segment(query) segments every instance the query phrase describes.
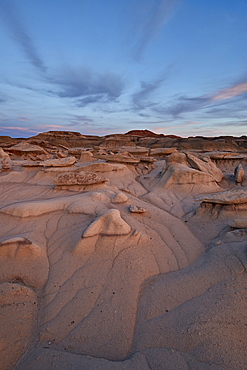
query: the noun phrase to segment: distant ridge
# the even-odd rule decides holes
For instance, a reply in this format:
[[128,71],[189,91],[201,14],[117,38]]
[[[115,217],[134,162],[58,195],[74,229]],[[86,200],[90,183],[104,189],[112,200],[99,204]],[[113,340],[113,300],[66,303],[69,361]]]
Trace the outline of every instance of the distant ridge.
[[158,134],[153,132],[149,130],[132,130],[124,134],[127,135],[131,135],[145,137],[162,137],[177,138],[181,138],[178,136],[174,135],[170,135]]

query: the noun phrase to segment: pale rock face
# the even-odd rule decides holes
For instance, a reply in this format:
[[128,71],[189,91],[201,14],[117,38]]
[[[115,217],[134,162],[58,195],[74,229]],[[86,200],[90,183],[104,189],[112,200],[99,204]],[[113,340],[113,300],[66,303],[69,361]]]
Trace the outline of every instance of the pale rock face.
[[177,153],[177,150],[178,149],[170,147],[172,148],[155,148],[150,150],[150,154],[148,155],[153,156],[167,156],[173,153]]
[[127,167],[123,164],[115,164],[109,163],[102,162],[98,163],[93,163],[84,167],[83,168],[84,171],[95,172],[109,172],[113,171],[115,172],[127,170]]
[[112,154],[112,155],[107,154],[105,155],[95,155],[94,157],[96,158],[103,159],[108,162],[124,163],[131,164],[136,164],[140,162],[140,159],[136,157],[129,156],[121,154],[115,154],[117,155]]
[[27,154],[25,153],[40,154],[47,154],[45,150],[41,147],[38,145],[34,145],[30,144],[27,142],[23,141],[9,148],[8,149],[9,152],[14,153],[20,153]]
[[200,185],[201,184],[209,184],[214,182],[215,181],[212,175],[205,172],[200,171],[190,168],[186,165],[177,163],[175,163],[168,166],[164,175],[163,176],[161,181],[164,187],[167,187],[171,185],[194,184]]
[[62,167],[71,166],[76,162],[76,158],[74,157],[67,157],[65,158],[49,159],[42,162],[41,165],[45,166],[46,167]]
[[215,193],[214,194],[210,194],[203,196],[197,197],[196,200],[209,203],[228,204],[243,204],[247,203],[247,188],[243,186],[243,188],[232,189]]
[[202,161],[198,156],[188,153],[186,154],[187,158],[187,162],[191,165],[191,167],[195,169],[209,174],[212,175],[216,182],[220,182],[223,178],[224,176],[222,172],[208,157],[204,156]]
[[245,174],[242,164],[240,163],[235,169],[234,173],[235,181],[238,183],[242,184],[245,179]]
[[125,151],[130,154],[133,155],[148,155],[149,153],[149,149],[144,147],[133,147],[123,146],[119,148],[119,152],[123,152]]
[[11,160],[6,157],[2,159],[2,161],[1,166],[3,170],[7,170],[11,169],[12,165],[12,164]]
[[121,217],[119,210],[115,209],[110,209],[110,210],[101,216],[100,216],[91,224],[89,226],[84,232],[83,235],[84,238],[90,237],[98,235],[107,235],[111,236],[116,235],[116,236],[125,235],[129,234],[131,232],[131,228]]
[[107,179],[102,176],[95,174],[97,173],[81,171],[79,172],[69,172],[57,175],[54,179],[54,183],[59,186],[64,185],[68,186],[77,185],[90,185],[94,184],[103,183],[107,181]]
[[229,223],[229,227],[230,226],[237,229],[247,229],[247,218],[243,219],[245,218],[237,218],[233,220]]
[[5,158],[9,160],[10,160],[10,158],[8,154],[0,147],[0,158]]
[[5,281],[20,280],[28,286],[37,289],[41,289],[44,285],[48,277],[49,265],[45,248],[41,247],[27,239],[22,237],[17,237],[8,239],[0,243],[0,268],[1,272],[0,281],[4,282]]
[[185,153],[173,152],[173,153],[168,156],[167,155],[166,161],[167,165],[178,163],[179,164],[187,165],[187,161]]
[[81,151],[80,157],[79,161],[82,162],[89,162],[94,161],[93,154],[89,151]]

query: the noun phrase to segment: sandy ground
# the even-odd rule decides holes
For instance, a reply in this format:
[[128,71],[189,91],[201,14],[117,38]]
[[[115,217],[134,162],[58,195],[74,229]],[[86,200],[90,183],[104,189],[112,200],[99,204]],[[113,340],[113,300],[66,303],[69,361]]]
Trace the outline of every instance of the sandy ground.
[[[233,175],[238,160],[219,161],[218,167],[211,161],[203,163],[191,156],[179,152],[153,162],[133,163],[116,163],[93,157],[89,162],[76,160],[74,164],[62,166],[38,163],[18,157],[12,158],[11,168],[0,171],[0,293],[1,307],[0,344],[0,370],[87,369],[131,369],[136,370],[155,369],[245,369],[247,365],[247,228],[231,227],[233,221],[240,218],[247,227],[247,210],[245,198],[245,181],[237,185]],[[235,189],[242,190],[242,197],[238,203],[219,204],[196,200],[214,193]]]

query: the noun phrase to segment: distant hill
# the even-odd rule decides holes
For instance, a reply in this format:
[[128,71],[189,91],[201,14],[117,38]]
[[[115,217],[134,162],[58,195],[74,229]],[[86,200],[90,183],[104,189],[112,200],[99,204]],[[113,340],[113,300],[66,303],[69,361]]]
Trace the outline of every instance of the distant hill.
[[158,134],[153,132],[149,130],[132,130],[124,134],[127,135],[129,135],[145,137],[164,137],[177,138],[181,138],[178,136],[174,135],[170,135]]

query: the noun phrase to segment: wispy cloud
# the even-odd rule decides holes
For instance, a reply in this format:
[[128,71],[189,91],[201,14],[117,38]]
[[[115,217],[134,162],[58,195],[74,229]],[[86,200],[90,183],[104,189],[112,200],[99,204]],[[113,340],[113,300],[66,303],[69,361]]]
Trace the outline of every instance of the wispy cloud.
[[49,82],[58,87],[58,89],[52,92],[63,98],[78,98],[83,97],[84,101],[81,101],[82,104],[88,104],[93,102],[102,100],[102,97],[106,97],[111,100],[113,100],[120,96],[124,88],[124,83],[121,77],[114,73],[97,73],[87,68],[82,67],[78,68],[70,66],[66,66],[63,70],[59,75],[55,75],[48,78]]
[[69,98],[74,99],[76,106],[83,107],[90,104],[114,101],[121,95],[125,87],[125,84],[122,77],[112,72],[104,73],[98,73],[93,71],[88,68],[67,66],[58,74],[46,77],[47,82],[49,82],[51,87],[48,91],[51,94],[63,98]]
[[73,115],[73,120],[79,122],[79,123],[83,121],[91,122],[95,121],[93,119],[88,117],[89,116],[83,115]]
[[10,126],[6,127],[2,126],[4,127],[0,127],[1,130],[8,131],[16,131],[27,132],[36,133],[39,131],[36,129],[31,129],[30,127],[26,127]]
[[156,104],[156,103],[149,101],[149,97],[160,87],[164,80],[164,78],[161,78],[157,80],[152,82],[148,82],[142,81],[140,84],[140,89],[137,93],[133,94],[132,99],[134,105],[136,109],[144,109],[148,107],[148,106],[152,106]]
[[3,22],[5,23],[13,38],[21,48],[29,61],[35,68],[42,72],[46,72],[47,69],[32,38],[23,20],[22,20],[15,3],[15,6],[12,1],[6,0],[0,0],[0,16]]
[[23,116],[19,116],[16,118],[20,121],[30,121],[30,118],[28,118]]
[[134,46],[133,51],[134,59],[138,61],[140,60],[147,45],[156,37],[158,33],[164,25],[169,19],[180,0],[136,0],[134,4],[137,15],[135,21],[135,32],[138,36],[138,39]]
[[241,95],[247,92],[247,82],[243,82],[229,88],[227,88],[216,93],[217,94],[210,99],[213,100],[220,101],[229,99],[233,97]]
[[160,101],[156,102],[154,100],[154,96],[157,91],[164,83],[167,79],[171,77],[173,68],[174,68],[175,63],[171,63],[157,78],[152,81],[146,82],[148,81],[141,81],[140,83],[140,87],[139,91],[138,91],[132,95],[133,110],[138,111],[140,116],[145,117],[147,116],[147,113],[141,112],[141,111],[146,109],[147,108],[156,106],[159,102]]
[[153,107],[153,111],[159,114],[169,115],[175,118],[181,118],[183,114],[190,112],[199,111],[204,111],[208,114],[212,116],[223,116],[227,117],[228,114],[232,114],[237,115],[247,111],[245,102],[247,97],[247,82],[241,82],[243,83],[233,84],[232,86],[207,94],[201,96],[195,97],[180,96],[174,99],[174,101],[169,104],[165,106],[157,106]]

